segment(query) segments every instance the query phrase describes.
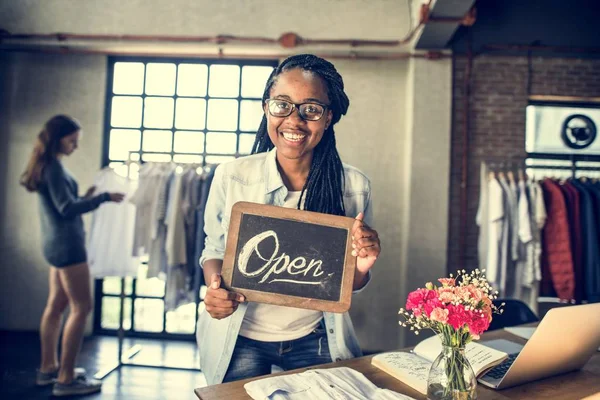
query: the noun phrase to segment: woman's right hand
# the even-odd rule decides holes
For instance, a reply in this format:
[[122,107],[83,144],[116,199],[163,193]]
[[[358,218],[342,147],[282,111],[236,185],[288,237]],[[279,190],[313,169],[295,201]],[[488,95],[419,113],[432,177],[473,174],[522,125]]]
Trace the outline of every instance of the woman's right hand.
[[124,193],[112,192],[113,193],[109,193],[110,199],[111,202],[115,202],[118,203],[122,202],[125,196],[125,194]]
[[212,318],[220,320],[221,319],[226,318],[235,312],[240,302],[244,302],[245,300],[244,296],[240,294],[232,292],[220,287],[221,283],[221,276],[215,272],[211,278],[211,282],[208,288],[204,301],[206,308],[206,310]]

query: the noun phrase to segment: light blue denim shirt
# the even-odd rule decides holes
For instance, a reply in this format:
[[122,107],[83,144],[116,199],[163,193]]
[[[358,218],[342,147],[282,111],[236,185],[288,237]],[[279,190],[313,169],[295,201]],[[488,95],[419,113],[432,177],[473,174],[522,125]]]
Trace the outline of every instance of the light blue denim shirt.
[[[256,203],[283,206],[288,191],[282,180],[276,164],[276,148],[271,151],[253,155],[222,164],[216,169],[206,206],[205,219],[205,228],[206,236],[205,247],[200,260],[201,266],[207,260],[224,258],[226,242],[232,206],[239,201],[247,201]],[[199,347],[200,365],[209,385],[221,383],[228,368],[239,332],[247,307],[247,303],[242,303],[230,317],[221,320],[213,319],[204,309],[199,315],[196,338]],[[362,355],[351,320],[347,312],[342,314],[323,312],[332,360],[339,361],[356,357]],[[370,180],[356,168],[344,164],[345,181],[344,204],[347,216],[354,217],[360,212],[364,212],[364,222],[371,226],[372,216]]]

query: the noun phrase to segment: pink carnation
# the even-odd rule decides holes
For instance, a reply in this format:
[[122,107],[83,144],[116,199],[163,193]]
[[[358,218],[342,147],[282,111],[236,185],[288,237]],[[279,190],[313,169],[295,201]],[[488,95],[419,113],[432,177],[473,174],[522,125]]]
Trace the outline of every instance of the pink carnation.
[[469,290],[470,296],[474,301],[475,304],[482,300],[486,297],[483,291],[480,289],[471,285],[467,286],[468,290]]
[[437,298],[437,293],[435,290],[423,289],[417,289],[409,294],[407,299],[406,308],[408,310],[412,310],[415,316],[420,316],[423,311],[423,309],[427,304],[427,309],[430,311],[426,314],[429,316],[429,314],[434,307],[435,303],[429,304],[429,302],[437,300],[439,304],[439,300]]
[[453,278],[441,278],[437,280],[445,287],[450,286],[455,286],[455,279]]
[[454,288],[452,288],[448,287],[448,288],[443,287],[438,289],[439,297],[439,298],[442,303],[447,303],[445,304],[456,302],[454,301],[458,300],[454,293]]
[[463,305],[448,305],[447,308],[449,312],[448,321],[447,321],[456,331],[466,324],[471,320],[469,313],[465,309]]
[[442,323],[446,323],[448,319],[449,311],[446,309],[440,308],[436,308],[430,313],[430,318],[432,321],[436,321]]
[[488,329],[490,321],[487,315],[479,313],[474,312],[470,312],[471,316],[471,320],[468,323],[469,330],[472,335],[475,339],[479,339],[481,333],[482,333]]
[[435,297],[428,300],[424,303],[423,308],[425,312],[425,314],[429,317],[434,309],[441,307],[443,305],[437,297]]

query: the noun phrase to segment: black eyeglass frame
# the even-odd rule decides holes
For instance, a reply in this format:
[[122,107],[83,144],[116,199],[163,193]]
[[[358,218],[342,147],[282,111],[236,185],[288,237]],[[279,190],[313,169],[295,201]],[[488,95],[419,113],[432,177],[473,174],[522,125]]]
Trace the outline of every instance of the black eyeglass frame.
[[[267,98],[265,102],[269,111],[269,114],[274,117],[283,118],[287,117],[292,114],[294,110],[298,110],[298,114],[302,120],[314,122],[321,120],[329,108],[329,105],[314,101],[302,103],[294,103],[288,100],[275,98]],[[323,107],[323,111],[320,116],[316,119],[307,119],[301,110],[301,107],[307,105],[317,105]],[[292,106],[289,113],[285,115],[274,115],[271,109],[271,102],[275,101],[286,102]]]

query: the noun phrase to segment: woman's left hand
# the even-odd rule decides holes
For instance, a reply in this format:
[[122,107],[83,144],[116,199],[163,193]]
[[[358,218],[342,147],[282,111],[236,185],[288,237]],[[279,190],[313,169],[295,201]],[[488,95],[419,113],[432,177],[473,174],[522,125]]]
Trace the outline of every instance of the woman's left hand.
[[363,285],[356,281],[365,279],[368,272],[373,266],[381,251],[380,242],[377,231],[376,231],[363,222],[364,214],[361,212],[356,218],[352,230],[352,246],[353,248],[352,255],[357,257],[357,262],[355,275],[355,286],[362,287]]

